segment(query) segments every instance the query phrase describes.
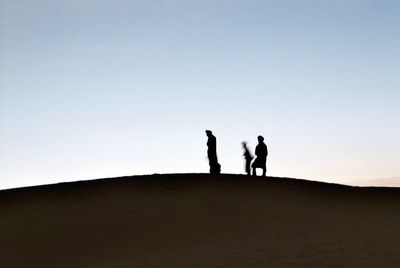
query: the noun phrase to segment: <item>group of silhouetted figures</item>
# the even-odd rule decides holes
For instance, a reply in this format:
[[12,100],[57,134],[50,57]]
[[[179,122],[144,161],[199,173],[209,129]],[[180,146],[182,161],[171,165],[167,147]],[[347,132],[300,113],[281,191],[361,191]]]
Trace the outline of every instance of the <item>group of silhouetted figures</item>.
[[[256,159],[251,163],[254,157],[251,154],[247,146],[246,142],[242,142],[244,153],[243,155],[245,159],[245,168],[247,175],[251,175],[251,167],[253,171],[252,175],[256,177],[256,169],[260,167],[263,171],[263,176],[266,176],[266,162],[268,154],[267,146],[264,142],[264,138],[262,136],[258,136],[258,145],[256,146],[255,153]],[[206,134],[208,138],[207,145],[208,148],[207,153],[209,161],[210,169],[210,174],[220,174],[221,170],[221,166],[218,162],[216,146],[216,138],[210,130],[205,130]]]

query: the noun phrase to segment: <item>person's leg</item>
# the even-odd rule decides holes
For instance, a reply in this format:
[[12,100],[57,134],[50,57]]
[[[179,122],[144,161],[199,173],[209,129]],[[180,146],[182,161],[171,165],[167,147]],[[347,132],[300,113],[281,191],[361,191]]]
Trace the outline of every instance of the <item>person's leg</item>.
[[215,162],[210,161],[209,166],[210,164],[210,174],[216,174],[216,166]]
[[211,152],[209,152],[208,155],[210,169],[210,173],[215,173],[216,169],[216,164],[218,164],[218,160],[216,154]]
[[266,175],[266,168],[263,168],[263,177],[267,176]]
[[256,169],[257,168],[253,167],[253,176],[256,176]]
[[220,174],[221,172],[221,165],[218,163],[216,163],[216,174]]

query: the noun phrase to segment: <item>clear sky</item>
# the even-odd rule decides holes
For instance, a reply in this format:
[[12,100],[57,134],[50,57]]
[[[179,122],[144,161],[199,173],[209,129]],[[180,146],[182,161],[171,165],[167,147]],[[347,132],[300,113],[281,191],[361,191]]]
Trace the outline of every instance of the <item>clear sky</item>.
[[344,183],[400,176],[400,1],[380,0],[202,0],[196,1],[184,0],[0,0],[0,188],[115,176],[160,173],[208,172],[205,129],[212,129],[218,141],[218,154],[223,173],[244,173],[241,143],[245,139],[253,151],[259,134],[264,136],[269,149],[268,172],[270,176],[283,176]]

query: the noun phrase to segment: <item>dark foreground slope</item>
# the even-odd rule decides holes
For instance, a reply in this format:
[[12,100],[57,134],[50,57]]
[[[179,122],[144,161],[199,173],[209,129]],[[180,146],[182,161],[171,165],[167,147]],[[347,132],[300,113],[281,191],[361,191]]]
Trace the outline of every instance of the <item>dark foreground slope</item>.
[[400,189],[380,188],[358,188],[336,185],[278,178],[257,178],[235,175],[214,176],[198,174],[182,174],[129,177],[0,191],[0,267],[204,267],[273,266],[334,267],[340,266],[357,267],[375,266],[400,267]]

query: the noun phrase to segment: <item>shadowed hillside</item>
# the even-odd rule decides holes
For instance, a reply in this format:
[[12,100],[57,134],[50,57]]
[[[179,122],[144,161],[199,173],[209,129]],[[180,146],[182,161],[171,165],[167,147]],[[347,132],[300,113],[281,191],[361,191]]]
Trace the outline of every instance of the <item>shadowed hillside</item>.
[[350,267],[381,266],[398,267],[400,263],[400,189],[384,188],[361,188],[281,178],[258,178],[236,175],[181,174],[126,177],[0,191],[1,234],[0,245],[0,267],[172,267],[299,266],[307,267],[346,266]]

